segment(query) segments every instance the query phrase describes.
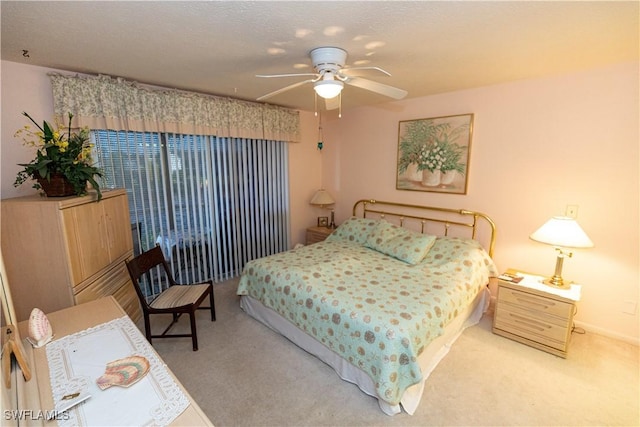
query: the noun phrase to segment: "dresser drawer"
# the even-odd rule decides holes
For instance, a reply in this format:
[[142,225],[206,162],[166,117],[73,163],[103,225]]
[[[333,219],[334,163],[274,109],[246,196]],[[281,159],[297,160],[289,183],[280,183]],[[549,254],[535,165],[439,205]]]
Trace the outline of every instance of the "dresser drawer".
[[549,316],[533,316],[525,310],[512,309],[513,307],[502,305],[497,308],[494,321],[494,328],[506,331],[530,340],[561,350],[565,350],[570,332],[569,319],[562,324],[558,324],[557,320]]
[[140,319],[142,314],[141,312],[140,301],[137,295],[131,280],[129,280],[114,292],[113,296],[133,321],[136,322]]
[[125,263],[121,263],[115,265],[98,278],[78,292],[74,287],[76,304],[84,303],[92,300],[111,295],[127,282],[130,282],[130,278]]
[[107,296],[112,295],[134,321],[138,320],[140,316],[139,300],[132,283],[125,264],[122,263],[115,266],[93,283],[82,290],[75,295],[76,304],[80,304]]
[[500,286],[498,299],[501,304],[508,304],[522,309],[527,310],[544,315],[556,316],[561,319],[569,319],[573,313],[573,304],[568,303],[550,298],[538,296],[533,294],[512,289]]
[[307,229],[306,234],[306,243],[307,245],[323,241],[330,235],[333,230],[325,227],[312,227]]

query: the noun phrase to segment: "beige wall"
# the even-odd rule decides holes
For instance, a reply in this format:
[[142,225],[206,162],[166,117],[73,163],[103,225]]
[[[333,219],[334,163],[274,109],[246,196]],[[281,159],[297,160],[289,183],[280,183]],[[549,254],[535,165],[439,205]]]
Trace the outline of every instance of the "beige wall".
[[1,198],[15,197],[33,193],[30,184],[26,183],[17,188],[13,187],[16,175],[21,168],[17,163],[27,163],[34,158],[33,152],[22,146],[21,141],[13,136],[16,131],[29,123],[27,118],[21,114],[26,111],[37,120],[51,120],[53,115],[53,98],[50,82],[46,73],[54,70],[38,67],[27,66],[11,62],[0,61],[1,95],[1,134],[0,157],[1,170],[0,174],[1,184],[0,192]]
[[[555,265],[555,252],[551,247],[531,241],[527,237],[551,216],[564,213],[566,205],[579,205],[578,221],[594,242],[595,249],[574,251],[574,257],[565,261],[563,277],[584,284],[575,322],[586,328],[637,343],[639,335],[639,314],[624,314],[628,302],[638,303],[639,279],[639,103],[638,63],[629,63],[557,77],[516,82],[344,111],[342,118],[329,121],[325,126],[326,156],[323,165],[324,186],[337,196],[336,212],[339,220],[347,218],[356,199],[366,198],[479,210],[490,215],[497,222],[498,232],[495,259],[500,269],[517,268],[551,276]],[[398,121],[466,113],[474,113],[475,120],[467,195],[457,195],[395,190]]]
[[307,227],[315,225],[317,216],[327,216],[327,212],[319,208],[309,205],[309,202],[316,191],[322,187],[322,166],[323,152],[317,150],[317,119],[312,112],[301,112],[301,123],[302,139],[300,143],[290,144],[289,153],[290,191],[291,221],[291,239],[292,245],[299,243],[305,244],[306,236],[305,232]]
[[[316,188],[326,187],[337,200],[336,211],[338,222],[349,216],[354,200],[365,198],[474,209],[490,214],[498,225],[498,237],[495,258],[500,269],[512,267],[551,275],[555,261],[555,253],[551,247],[530,241],[527,236],[551,216],[563,213],[567,204],[579,205],[578,220],[597,246],[593,250],[575,250],[574,257],[565,261],[564,278],[583,283],[583,295],[576,318],[577,324],[591,330],[638,343],[639,316],[622,313],[628,300],[637,304],[639,287],[639,103],[638,62],[551,78],[523,81],[343,111],[342,119],[326,120],[323,127],[325,147],[321,152],[316,149],[317,119],[312,113],[301,112],[302,142],[290,145],[290,185],[292,244],[304,242],[304,229],[327,212],[307,205]],[[464,113],[475,113],[475,124],[471,154],[468,195],[457,195],[402,191],[395,190],[398,121]],[[51,118],[52,98],[47,69],[1,61],[2,96],[0,162],[2,199],[32,192],[28,184],[14,190],[12,184],[18,169],[16,163],[30,161],[31,155],[13,137],[13,132],[25,124],[21,111],[27,111],[37,118]]]

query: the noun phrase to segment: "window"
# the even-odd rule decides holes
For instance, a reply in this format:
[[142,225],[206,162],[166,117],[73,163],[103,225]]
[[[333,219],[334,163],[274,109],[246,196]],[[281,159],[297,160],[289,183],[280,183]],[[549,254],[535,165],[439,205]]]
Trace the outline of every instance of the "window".
[[[288,150],[285,142],[162,133],[100,130],[92,132],[100,166],[104,170],[103,185],[107,188],[123,187],[127,189],[134,239],[142,251],[160,243],[177,280],[186,283],[212,278],[216,281],[224,280],[238,275],[248,260],[287,250],[289,239],[288,176],[287,172]],[[167,285],[160,283],[152,283],[148,293],[153,296]]]

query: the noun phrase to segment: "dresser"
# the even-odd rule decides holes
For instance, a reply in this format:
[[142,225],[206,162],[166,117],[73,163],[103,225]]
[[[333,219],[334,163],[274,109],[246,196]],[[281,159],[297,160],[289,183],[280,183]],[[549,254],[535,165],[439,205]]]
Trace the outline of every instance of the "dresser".
[[46,313],[112,295],[135,322],[141,316],[139,302],[127,271],[125,261],[133,256],[133,246],[127,196],[124,189],[103,191],[103,199],[97,203],[95,194],[78,197],[50,198],[37,195],[16,198],[4,199],[0,202],[1,212],[2,253],[8,278],[11,284],[17,320],[26,320],[34,306]]
[[580,297],[580,285],[573,285],[567,290],[554,288],[541,283],[541,276],[536,276],[511,269],[497,279],[498,291],[493,326],[494,333],[564,358],[566,358],[573,326],[573,317],[576,310],[576,303]]

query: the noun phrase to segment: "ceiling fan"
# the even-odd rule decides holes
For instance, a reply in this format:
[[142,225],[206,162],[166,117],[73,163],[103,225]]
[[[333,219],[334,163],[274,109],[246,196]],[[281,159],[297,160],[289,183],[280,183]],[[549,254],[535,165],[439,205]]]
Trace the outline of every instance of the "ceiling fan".
[[339,95],[346,84],[377,93],[395,99],[402,99],[407,95],[407,91],[370,80],[361,78],[356,76],[358,70],[373,70],[381,73],[386,76],[391,76],[388,72],[378,67],[345,67],[347,52],[341,48],[333,47],[321,47],[311,50],[309,54],[315,73],[300,73],[261,75],[255,76],[264,78],[314,76],[313,78],[298,82],[261,96],[256,100],[261,101],[292,89],[311,83],[317,95],[325,99],[325,103],[328,110],[339,108],[341,101]]

